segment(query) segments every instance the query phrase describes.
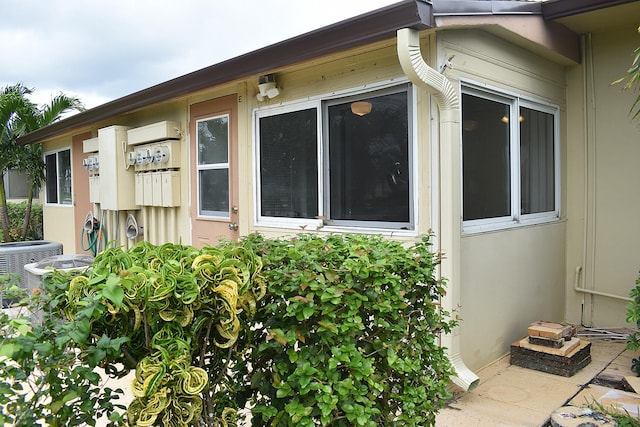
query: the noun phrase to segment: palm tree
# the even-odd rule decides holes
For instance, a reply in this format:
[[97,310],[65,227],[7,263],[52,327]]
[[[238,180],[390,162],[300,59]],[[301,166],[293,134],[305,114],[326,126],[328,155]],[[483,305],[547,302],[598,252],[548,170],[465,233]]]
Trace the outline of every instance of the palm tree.
[[9,219],[7,210],[6,197],[4,182],[4,172],[15,166],[15,153],[17,148],[16,139],[16,128],[15,124],[17,113],[25,108],[28,101],[26,95],[32,92],[20,83],[12,86],[8,86],[0,90],[0,225],[5,241],[10,241],[11,239],[9,232]]
[[[78,98],[67,96],[61,93],[53,98],[50,104],[39,107],[26,97],[34,91],[18,84],[4,89],[0,93],[0,123],[2,134],[2,141],[0,145],[0,167],[3,173],[10,168],[14,168],[20,172],[24,173],[29,181],[29,192],[26,210],[20,237],[25,240],[30,221],[34,190],[43,183],[45,178],[44,171],[45,166],[42,154],[42,147],[38,144],[23,146],[17,145],[16,139],[20,136],[53,123],[61,118],[64,113],[74,110],[83,111],[84,107]],[[5,241],[12,241],[9,232],[9,221],[6,206],[6,195],[4,191],[4,178],[0,174],[0,220]]]

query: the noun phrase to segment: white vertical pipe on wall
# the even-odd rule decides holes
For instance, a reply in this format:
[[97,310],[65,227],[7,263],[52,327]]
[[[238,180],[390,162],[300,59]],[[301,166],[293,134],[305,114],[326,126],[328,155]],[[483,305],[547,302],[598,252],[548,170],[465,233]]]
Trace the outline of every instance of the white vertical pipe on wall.
[[155,229],[157,233],[157,244],[160,245],[165,243],[165,233],[164,208],[154,207],[155,215],[156,220]]
[[[440,180],[441,185],[440,198],[440,234],[439,238],[441,250],[447,254],[442,261],[440,272],[448,281],[447,295],[442,298],[441,303],[444,310],[453,313],[460,307],[460,217],[460,191],[459,187],[460,161],[459,151],[460,141],[460,117],[461,109],[457,91],[447,78],[429,66],[424,60],[420,49],[419,34],[416,30],[405,28],[397,31],[397,48],[399,61],[404,73],[414,84],[427,90],[436,101],[439,109]],[[479,377],[468,368],[462,359],[460,352],[460,330],[457,326],[451,333],[442,337],[442,345],[447,348],[447,354],[456,372],[453,382],[469,392],[479,384]]]
[[148,208],[143,206],[142,211],[142,225],[144,228],[144,232],[143,239],[150,242],[150,226],[149,221]]
[[158,228],[157,209],[154,207],[150,207],[151,213],[151,219],[150,224],[151,228],[150,233],[151,238],[150,242],[156,245],[160,244],[159,240],[158,239]]
[[119,243],[124,249],[128,249],[130,246],[130,241],[126,235],[126,221],[127,211],[118,211],[117,213],[118,235]]
[[104,215],[104,223],[106,224],[106,228],[108,239],[108,245],[109,247],[113,246],[117,246],[117,231],[115,219],[114,212],[110,210],[105,210],[107,211],[103,211]]
[[167,209],[169,217],[168,223],[169,231],[168,236],[170,241],[174,243],[179,243],[177,229],[178,231],[177,220],[177,216],[176,214],[177,208],[169,208]]

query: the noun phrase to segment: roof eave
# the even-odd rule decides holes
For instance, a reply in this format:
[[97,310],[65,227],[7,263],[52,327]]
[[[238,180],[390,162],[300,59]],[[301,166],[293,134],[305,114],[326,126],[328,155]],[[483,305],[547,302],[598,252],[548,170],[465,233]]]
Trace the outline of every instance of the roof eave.
[[454,1],[448,0],[433,0],[433,10],[434,16],[457,16],[462,15],[466,16],[483,15],[501,15],[506,14],[510,15],[527,14],[541,14],[541,3],[532,1],[494,0],[487,1],[469,0],[458,0]]
[[434,28],[432,5],[428,0],[407,0],[348,19],[257,50],[196,71],[120,98],[69,117],[25,135],[18,139],[19,144],[29,144],[36,143],[117,115],[124,114],[147,106],[166,101],[208,88],[303,61],[395,37],[397,29],[410,28],[421,30]]
[[638,0],[553,0],[549,0],[541,4],[544,18],[548,20],[554,20],[566,17],[611,7],[634,2]]

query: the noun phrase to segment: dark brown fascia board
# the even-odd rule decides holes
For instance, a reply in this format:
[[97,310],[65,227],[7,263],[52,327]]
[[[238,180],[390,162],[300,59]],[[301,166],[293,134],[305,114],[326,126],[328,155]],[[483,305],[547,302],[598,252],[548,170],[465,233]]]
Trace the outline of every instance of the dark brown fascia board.
[[546,20],[553,20],[561,18],[611,7],[629,3],[633,3],[639,0],[549,0],[541,4],[543,16]]
[[354,17],[222,62],[176,78],[79,113],[32,132],[18,139],[18,143],[23,145],[35,143],[90,124],[205,89],[325,55],[395,37],[397,30],[401,28],[411,28],[422,30],[434,27],[431,1],[425,0],[406,0],[401,2]]

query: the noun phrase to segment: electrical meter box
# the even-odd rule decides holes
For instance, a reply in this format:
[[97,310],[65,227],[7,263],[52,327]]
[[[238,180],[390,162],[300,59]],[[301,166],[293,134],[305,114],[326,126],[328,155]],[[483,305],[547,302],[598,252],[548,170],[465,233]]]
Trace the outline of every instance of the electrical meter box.
[[91,203],[100,203],[100,193],[99,188],[100,184],[99,171],[99,137],[95,137],[83,141],[83,153],[90,155],[83,160],[83,166],[89,173],[89,199]]
[[98,137],[100,168],[99,194],[101,209],[120,211],[137,209],[138,207],[135,202],[135,178],[133,168],[128,168],[127,147],[127,131],[130,127],[115,125],[98,130]]
[[181,157],[180,156],[180,140],[164,140],[150,144],[143,144],[135,146],[135,151],[131,151],[128,155],[135,159],[134,163],[136,172],[164,170],[165,169],[175,169],[180,168]]

